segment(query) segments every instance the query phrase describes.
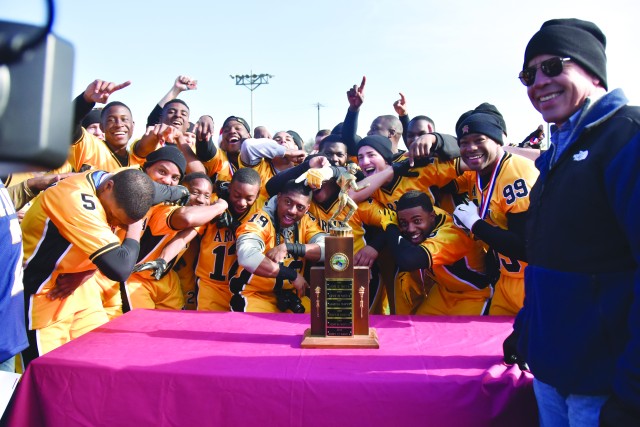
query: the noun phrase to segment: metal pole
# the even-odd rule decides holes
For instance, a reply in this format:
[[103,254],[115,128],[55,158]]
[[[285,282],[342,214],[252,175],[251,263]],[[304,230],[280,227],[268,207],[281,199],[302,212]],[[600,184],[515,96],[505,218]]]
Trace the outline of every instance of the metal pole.
[[251,75],[230,75],[231,79],[235,79],[235,85],[242,85],[246,87],[250,90],[250,126],[253,130],[253,91],[263,84],[268,84],[270,78],[274,77],[276,76],[268,74],[264,74],[254,75],[251,69]]
[[254,82],[253,73],[251,69],[250,79],[251,83],[250,92],[250,127],[252,133],[254,128],[253,125],[253,100]]
[[317,108],[317,123],[318,131],[320,131],[320,108],[325,106],[320,103],[319,102],[315,104],[314,104]]

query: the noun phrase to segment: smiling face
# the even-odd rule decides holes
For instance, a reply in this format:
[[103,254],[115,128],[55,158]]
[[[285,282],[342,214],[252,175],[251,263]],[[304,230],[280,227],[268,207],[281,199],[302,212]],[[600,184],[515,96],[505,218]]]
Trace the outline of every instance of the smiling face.
[[492,172],[496,163],[503,152],[502,146],[493,140],[482,134],[472,133],[463,136],[459,140],[460,153],[463,160],[471,170],[475,171],[483,175]]
[[258,197],[260,190],[260,185],[235,181],[230,183],[229,188],[229,206],[231,210],[236,216],[240,216],[246,212],[254,204]]
[[398,219],[398,226],[402,236],[413,244],[417,245],[423,242],[431,233],[435,227],[435,212],[428,212],[420,206],[419,206],[397,211]]
[[220,148],[228,153],[239,153],[241,147],[242,141],[250,137],[249,133],[242,123],[230,119],[222,129],[222,138],[220,144]]
[[161,120],[163,124],[174,127],[176,129],[184,133],[188,130],[189,124],[189,118],[190,112],[187,106],[179,102],[174,102],[166,105],[163,109]]
[[179,168],[175,163],[165,160],[161,160],[152,164],[145,169],[145,171],[150,178],[155,182],[166,185],[173,186],[178,185],[181,177]]
[[113,105],[108,110],[103,112],[101,125],[104,132],[105,140],[111,148],[115,151],[126,147],[133,133],[134,125],[130,111],[127,107],[120,105]]
[[365,176],[369,176],[381,171],[386,168],[386,163],[384,159],[379,152],[370,146],[365,145],[361,147],[358,151],[358,164],[360,168],[363,172]]
[[[553,77],[546,76],[541,70],[537,70],[534,84],[527,88],[527,93],[532,104],[537,111],[541,113],[546,122],[560,125],[566,122],[574,113],[580,109],[588,97],[600,91],[604,92],[604,88],[599,87],[599,80],[588,73],[575,62],[568,61],[563,64],[564,68],[560,75]],[[527,66],[537,66],[542,62],[557,55],[539,55],[532,59]]]
[[286,228],[290,227],[295,223],[301,220],[304,215],[308,210],[310,205],[311,197],[295,192],[290,192],[286,193],[279,193],[277,200],[277,212],[280,228]]
[[209,206],[211,202],[210,200],[213,189],[212,183],[204,178],[197,178],[199,179],[194,179],[189,182],[185,182],[185,186],[186,186],[190,193],[189,201],[189,205],[194,206]]

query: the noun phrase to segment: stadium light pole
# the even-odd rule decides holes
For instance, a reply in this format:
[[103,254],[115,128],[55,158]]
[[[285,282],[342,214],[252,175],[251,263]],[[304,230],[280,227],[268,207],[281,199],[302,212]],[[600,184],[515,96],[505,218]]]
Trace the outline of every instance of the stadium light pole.
[[253,129],[253,93],[255,89],[264,84],[269,84],[269,79],[275,77],[274,75],[266,74],[254,74],[251,70],[251,74],[247,75],[230,75],[231,78],[235,80],[235,85],[241,85],[246,87],[250,90],[251,96],[251,111],[250,122],[251,132]]

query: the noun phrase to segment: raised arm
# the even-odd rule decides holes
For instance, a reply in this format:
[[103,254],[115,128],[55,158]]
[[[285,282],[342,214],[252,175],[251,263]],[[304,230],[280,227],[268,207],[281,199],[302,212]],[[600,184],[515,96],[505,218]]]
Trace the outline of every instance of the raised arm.
[[163,108],[167,102],[178,97],[182,91],[197,89],[197,80],[194,79],[188,76],[180,75],[175,80],[173,85],[167,93],[163,96],[147,118],[147,127],[155,125],[159,123]]
[[131,81],[128,81],[118,84],[97,79],[90,83],[82,94],[74,99],[74,120],[73,143],[79,140],[82,134],[81,125],[82,120],[87,113],[98,103],[106,104],[111,94],[130,85]]
[[355,85],[347,92],[347,96],[349,103],[349,107],[342,128],[342,141],[347,147],[347,153],[353,156],[357,155],[357,143],[356,138],[358,123],[359,110],[364,101],[364,89],[366,82],[366,76],[363,76],[360,86]]
[[398,115],[400,121],[403,127],[402,139],[405,144],[407,143],[407,134],[408,130],[409,118],[406,106],[406,100],[404,94],[400,92],[400,99],[396,100],[393,105],[394,109]]

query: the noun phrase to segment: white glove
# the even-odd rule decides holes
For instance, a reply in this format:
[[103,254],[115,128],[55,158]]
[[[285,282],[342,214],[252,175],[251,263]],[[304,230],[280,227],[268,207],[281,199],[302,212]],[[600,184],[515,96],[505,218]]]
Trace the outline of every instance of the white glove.
[[465,204],[461,204],[456,207],[453,213],[453,218],[455,225],[467,231],[471,231],[474,224],[481,219],[478,214],[478,209],[476,205],[470,202],[466,202]]
[[330,180],[333,176],[333,169],[329,166],[325,166],[321,168],[314,168],[310,169],[306,172],[299,176],[295,181],[297,183],[304,181],[305,185],[313,189],[319,189],[324,181]]

